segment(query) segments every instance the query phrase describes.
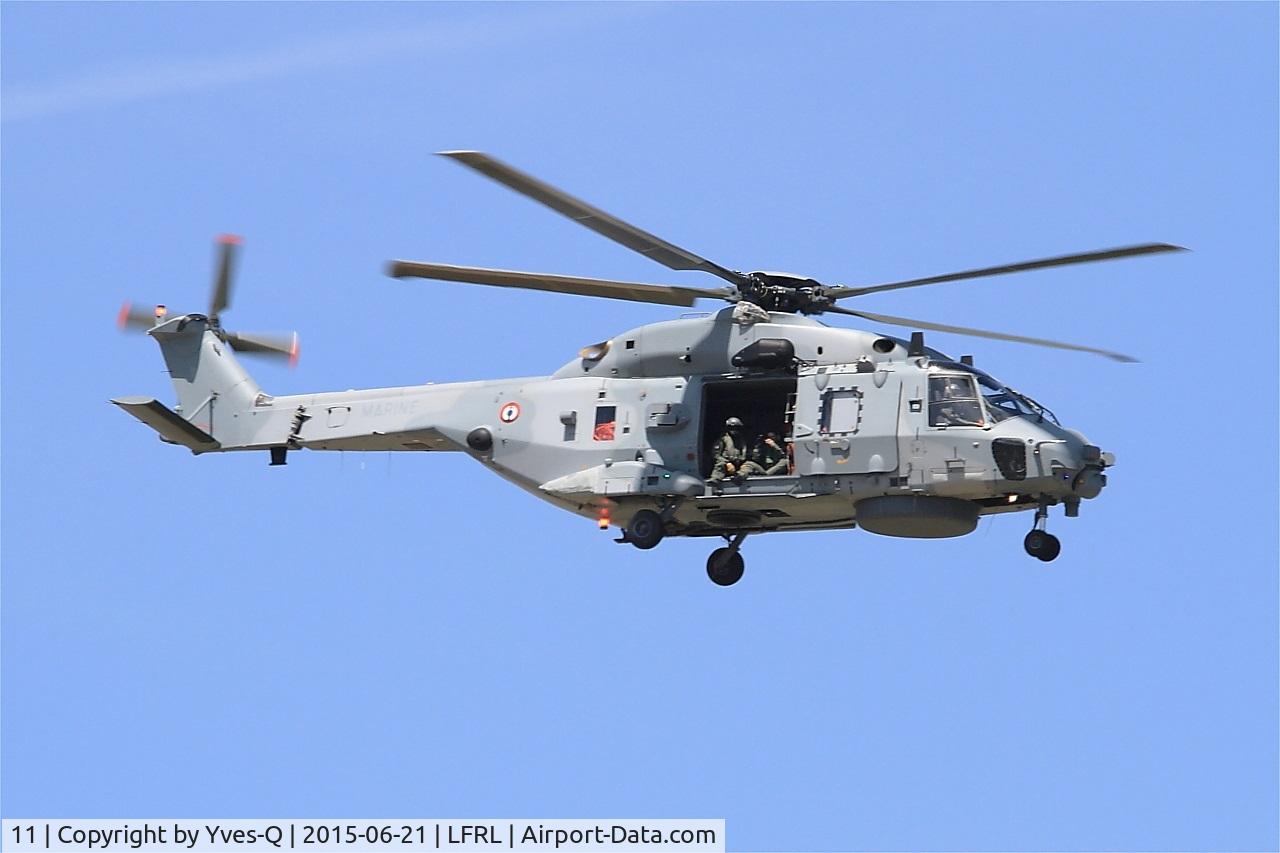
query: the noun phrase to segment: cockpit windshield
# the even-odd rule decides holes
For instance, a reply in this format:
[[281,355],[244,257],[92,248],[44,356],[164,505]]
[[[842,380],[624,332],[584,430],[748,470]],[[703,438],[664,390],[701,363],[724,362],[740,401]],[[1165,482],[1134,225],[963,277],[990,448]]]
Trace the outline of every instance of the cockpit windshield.
[[[987,424],[995,424],[1013,417],[1022,416],[1046,418],[1056,424],[1058,420],[1052,412],[1034,400],[1001,383],[984,372],[964,363],[933,361],[934,365],[951,370],[961,371],[973,377],[976,381],[985,411]],[[966,417],[962,418],[954,415],[933,417],[934,386],[935,380],[947,380],[936,386],[940,392],[949,383],[953,384],[962,377],[950,376],[931,377],[931,408],[930,423],[935,426],[954,425],[980,425],[982,421],[980,414],[976,424]],[[960,386],[956,386],[956,391],[948,392],[948,396],[958,393]],[[952,413],[957,410],[952,406]],[[952,423],[940,422],[948,420]]]
[[1036,416],[1036,412],[1017,395],[988,376],[984,374],[977,377],[987,413],[992,423],[998,423],[1009,418],[1024,415]]

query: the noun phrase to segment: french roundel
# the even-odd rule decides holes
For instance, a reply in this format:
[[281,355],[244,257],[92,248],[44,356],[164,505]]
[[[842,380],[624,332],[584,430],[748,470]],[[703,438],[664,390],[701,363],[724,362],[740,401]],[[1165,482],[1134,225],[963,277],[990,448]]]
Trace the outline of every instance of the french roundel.
[[499,412],[499,418],[504,423],[512,423],[520,416],[521,408],[518,403],[513,401],[507,403],[502,406]]

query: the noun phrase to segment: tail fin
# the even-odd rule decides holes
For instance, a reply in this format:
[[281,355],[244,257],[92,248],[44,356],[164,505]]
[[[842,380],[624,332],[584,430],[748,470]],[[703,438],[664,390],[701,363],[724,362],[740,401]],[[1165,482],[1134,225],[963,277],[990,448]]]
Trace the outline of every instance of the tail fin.
[[251,408],[262,390],[232,354],[231,348],[210,329],[208,319],[201,315],[195,314],[169,319],[148,331],[158,342],[174,385],[178,400],[177,412],[183,419],[214,438],[231,430],[233,413]]

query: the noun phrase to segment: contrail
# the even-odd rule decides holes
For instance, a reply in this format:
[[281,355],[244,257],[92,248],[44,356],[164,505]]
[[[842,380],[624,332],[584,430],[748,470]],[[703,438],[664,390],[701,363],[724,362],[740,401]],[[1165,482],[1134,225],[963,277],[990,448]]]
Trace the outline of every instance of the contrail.
[[318,70],[367,64],[408,54],[426,52],[430,56],[495,48],[509,44],[550,39],[597,23],[610,23],[655,10],[659,4],[569,4],[541,8],[536,12],[510,12],[422,26],[318,38],[293,40],[268,50],[222,58],[199,59],[95,73],[51,85],[8,87],[0,95],[0,117],[8,122],[183,93],[215,89],[248,82]]

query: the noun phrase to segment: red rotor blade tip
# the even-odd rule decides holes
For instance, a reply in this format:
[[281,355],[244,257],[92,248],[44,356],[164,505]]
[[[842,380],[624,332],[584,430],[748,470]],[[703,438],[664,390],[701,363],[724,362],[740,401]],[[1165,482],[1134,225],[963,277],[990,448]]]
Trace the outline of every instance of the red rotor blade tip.
[[131,302],[126,301],[123,302],[117,317],[117,327],[122,330],[126,327],[131,307]]
[[290,368],[296,367],[300,356],[300,346],[298,334],[294,333],[292,346],[289,355],[289,364]]
[[232,234],[222,234],[217,236],[217,242],[229,245],[239,245],[243,243],[243,239],[241,236]]

